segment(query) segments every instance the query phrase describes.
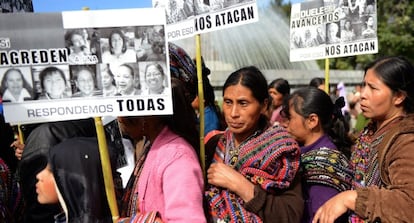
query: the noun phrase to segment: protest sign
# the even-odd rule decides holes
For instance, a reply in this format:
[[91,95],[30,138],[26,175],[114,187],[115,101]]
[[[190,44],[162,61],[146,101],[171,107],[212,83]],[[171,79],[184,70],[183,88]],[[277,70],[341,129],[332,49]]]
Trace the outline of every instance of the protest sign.
[[209,32],[237,26],[250,23],[257,22],[259,18],[257,6],[255,0],[234,1],[220,0],[212,0],[208,1],[196,0],[153,0],[153,7],[158,8],[164,8],[166,13],[167,25],[166,37],[170,41],[182,39]]
[[301,3],[293,4],[291,9],[290,32],[290,62],[340,57],[378,53],[377,24],[376,26],[377,13],[375,1],[354,1],[311,0]]
[[[172,108],[168,50],[165,34],[166,19],[164,9],[145,9],[100,10],[92,11],[70,11],[59,13],[0,14],[0,67],[1,93],[5,118],[7,122],[20,124],[85,118],[100,116],[131,116],[172,114]],[[152,67],[151,73],[146,73],[148,67]]]

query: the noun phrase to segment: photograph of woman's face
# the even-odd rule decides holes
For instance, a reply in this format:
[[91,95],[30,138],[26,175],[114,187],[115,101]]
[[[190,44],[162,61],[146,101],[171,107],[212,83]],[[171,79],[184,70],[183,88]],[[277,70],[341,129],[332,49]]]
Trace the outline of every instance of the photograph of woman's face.
[[134,76],[132,72],[128,67],[124,66],[119,66],[121,67],[118,67],[115,77],[116,87],[117,85],[118,92],[123,93],[129,93],[133,91],[134,85]]
[[114,54],[120,54],[122,53],[123,43],[124,45],[124,40],[123,40],[122,36],[117,33],[113,33],[111,37],[111,40],[112,50]]
[[9,72],[6,78],[6,86],[9,91],[13,94],[17,94],[17,95],[22,91],[23,87],[23,78],[21,74],[16,70],[13,70]]
[[78,72],[77,80],[76,81],[78,89],[81,91],[84,96],[87,96],[92,95],[95,88],[94,79],[94,75],[90,72],[92,71],[85,69],[83,69]]
[[73,51],[76,53],[77,53],[83,50],[86,46],[86,44],[84,38],[79,34],[73,34],[71,38],[72,46]]
[[163,74],[156,66],[157,65],[150,65],[147,69],[145,74],[145,78],[147,85],[149,89],[155,91],[161,88],[163,88],[164,75]]
[[46,75],[44,78],[43,82],[44,90],[51,98],[60,98],[63,94],[66,88],[66,82],[62,77],[60,73],[56,71]]

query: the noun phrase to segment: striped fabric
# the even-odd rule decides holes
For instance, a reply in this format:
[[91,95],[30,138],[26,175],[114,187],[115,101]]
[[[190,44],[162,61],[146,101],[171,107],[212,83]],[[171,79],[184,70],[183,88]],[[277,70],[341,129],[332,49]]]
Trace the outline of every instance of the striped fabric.
[[[213,162],[223,162],[232,167],[248,179],[254,184],[259,185],[265,190],[271,192],[277,189],[284,189],[289,187],[299,167],[300,151],[298,144],[288,134],[282,127],[274,126],[263,132],[258,131],[247,139],[237,148],[234,145],[233,135],[230,131],[226,130],[223,137],[219,140]],[[235,222],[263,222],[256,214],[247,211],[243,206],[244,202],[238,195],[226,189],[209,185],[207,189],[206,194],[209,204],[210,212],[216,222],[226,222],[230,223]]]
[[[353,189],[371,186],[383,186],[380,176],[378,152],[378,147],[384,138],[385,134],[392,128],[397,124],[399,124],[400,117],[398,117],[380,129],[376,129],[376,126],[374,122],[370,122],[358,138],[353,148],[353,152],[351,158],[351,167],[354,172],[354,177],[353,181],[352,188]],[[369,222],[362,219],[354,213],[350,213],[349,222],[354,223],[360,223]]]
[[[354,146],[353,151],[351,158],[351,166],[354,172],[354,176],[352,188],[354,189],[374,185],[380,185],[381,181],[378,166],[378,154],[377,145],[382,141],[385,131],[379,134],[375,133],[376,129],[375,124],[370,122],[358,138]],[[369,222],[362,219],[356,214],[351,212],[349,218],[349,222],[354,223],[360,223]]]
[[0,158],[0,222],[12,222],[21,220],[24,207],[24,203],[22,199],[22,193],[18,181],[18,177],[17,173],[12,174],[9,168],[2,158]]
[[347,157],[341,152],[335,149],[331,149],[326,147],[321,148],[309,151],[301,155],[301,164],[303,168],[303,179],[309,184],[318,184],[325,185],[331,187],[335,189],[339,192],[351,189],[351,182],[353,175],[349,167],[349,161]]

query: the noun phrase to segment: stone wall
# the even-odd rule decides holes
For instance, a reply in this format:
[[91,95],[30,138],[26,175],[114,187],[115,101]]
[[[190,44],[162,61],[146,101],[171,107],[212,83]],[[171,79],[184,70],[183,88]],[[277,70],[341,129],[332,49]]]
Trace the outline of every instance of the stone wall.
[[[311,79],[315,77],[325,77],[324,70],[262,70],[267,79],[269,83],[273,80],[277,78],[283,78],[289,81],[289,84],[294,87],[308,85]],[[362,82],[363,78],[363,71],[361,70],[356,71],[352,70],[330,70],[329,75],[329,82],[332,84],[336,84],[341,81],[345,83],[345,85],[354,85]],[[232,71],[213,71],[209,76],[211,84],[216,88],[221,88],[225,81],[228,76]]]
[[[283,78],[289,81],[289,83],[291,86],[292,90],[299,87],[307,86],[312,78],[317,77],[325,77],[324,70],[262,70],[268,81],[268,83],[277,78]],[[346,91],[350,93],[354,89],[354,85],[362,83],[364,71],[360,70],[330,70],[329,75],[329,82],[331,86],[333,86],[342,81],[346,87]],[[228,76],[232,71],[212,71],[209,77],[210,81],[213,86],[215,90],[216,99],[220,102],[222,98],[222,87],[225,81]]]

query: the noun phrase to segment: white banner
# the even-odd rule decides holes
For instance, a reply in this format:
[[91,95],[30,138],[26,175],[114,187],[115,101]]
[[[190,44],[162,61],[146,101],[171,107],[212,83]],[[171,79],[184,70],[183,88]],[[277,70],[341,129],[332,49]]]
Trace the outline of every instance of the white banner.
[[164,8],[165,10],[167,21],[167,32],[166,32],[168,41],[178,40],[194,36],[195,35],[228,28],[251,23],[257,22],[259,18],[256,0],[231,1],[223,0],[153,0],[153,7],[158,8]]
[[312,0],[301,3],[293,4],[291,10],[290,33],[290,62],[350,56],[357,55],[378,53],[377,24],[377,18],[376,1],[345,1],[323,0]]
[[75,11],[55,13],[0,14],[0,66],[1,94],[6,122],[17,124],[76,119],[101,116],[131,116],[172,114],[172,106],[168,51],[165,35],[165,11],[160,9],[126,9],[124,10]]

